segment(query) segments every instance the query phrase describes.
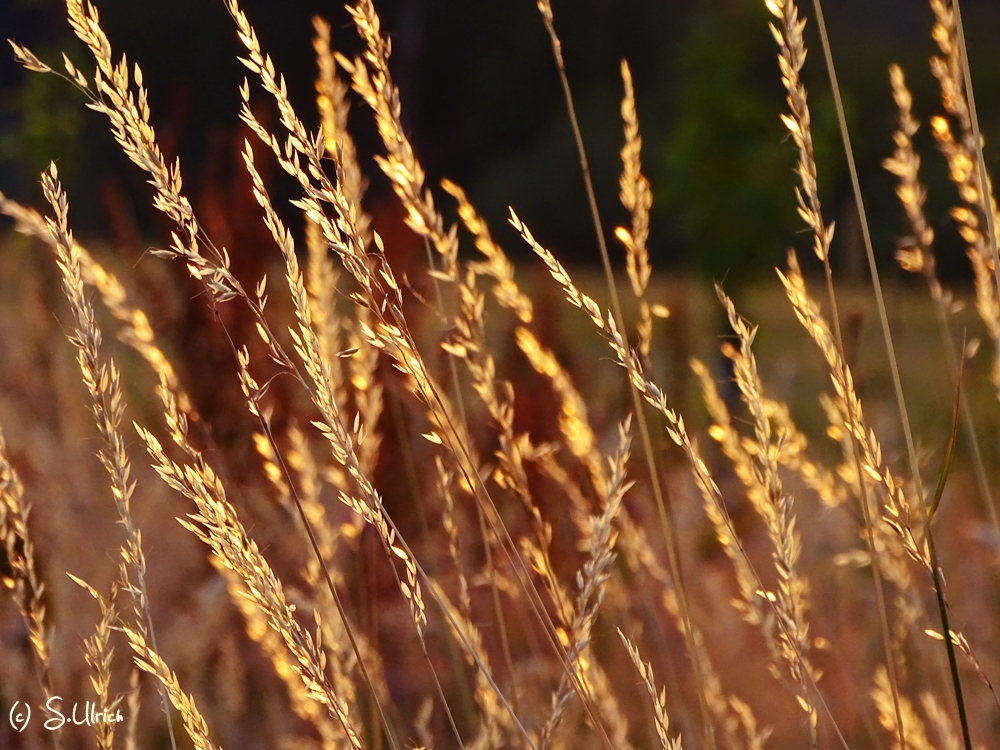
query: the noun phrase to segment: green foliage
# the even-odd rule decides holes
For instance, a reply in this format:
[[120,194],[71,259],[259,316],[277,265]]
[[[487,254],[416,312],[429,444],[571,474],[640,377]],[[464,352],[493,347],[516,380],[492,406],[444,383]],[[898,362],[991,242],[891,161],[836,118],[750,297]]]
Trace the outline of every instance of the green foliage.
[[[792,238],[786,228],[798,224],[790,194],[794,185],[795,152],[786,141],[787,133],[776,113],[787,109],[782,88],[777,81],[776,45],[767,30],[768,17],[761,2],[730,3],[728,7],[700,6],[689,18],[689,28],[679,49],[678,75],[681,81],[676,101],[677,117],[662,146],[661,157],[666,178],[656,199],[665,201],[675,222],[674,229],[692,270],[715,277],[736,280],[750,272],[766,272],[780,263]],[[814,117],[813,136],[821,170],[826,164],[825,155],[837,153],[838,138],[835,116],[827,96],[809,96]],[[825,172],[821,184],[829,186],[836,176]]]
[[[81,165],[84,155],[81,138],[84,120],[78,98],[69,91],[66,83],[53,75],[24,75],[19,87],[12,92],[4,108],[13,113],[17,127],[0,133],[0,161],[10,161],[34,180],[55,156],[64,175],[72,176]],[[42,55],[43,59],[56,61],[58,55]]]

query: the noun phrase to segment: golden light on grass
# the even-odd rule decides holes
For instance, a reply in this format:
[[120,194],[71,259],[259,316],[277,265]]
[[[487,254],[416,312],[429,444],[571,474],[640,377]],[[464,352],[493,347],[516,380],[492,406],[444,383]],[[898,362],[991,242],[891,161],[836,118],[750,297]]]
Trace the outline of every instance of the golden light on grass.
[[[698,351],[664,352],[690,314],[653,267],[652,186],[644,174],[636,88],[628,62],[621,61],[621,166],[618,227],[603,231],[550,2],[538,2],[568,106],[607,276],[602,290],[510,209],[508,221],[535,257],[515,265],[459,184],[426,172],[406,128],[387,35],[371,0],[347,8],[363,49],[353,60],[332,49],[330,24],[314,18],[316,132],[306,128],[284,78],[236,0],[226,0],[248,75],[240,86],[241,160],[263,236],[275,245],[267,275],[247,280],[186,195],[179,161],[168,162],[157,139],[141,66],[116,57],[93,4],[68,0],[68,22],[92,58],[93,71],[65,58],[60,72],[14,41],[14,57],[29,71],[60,76],[81,91],[150,186],[151,204],[169,221],[169,244],[150,255],[172,261],[201,293],[179,303],[202,309],[226,363],[222,371],[183,353],[164,314],[104,250],[76,243],[55,165],[42,174],[45,213],[0,196],[0,211],[54,254],[64,299],[39,294],[48,314],[17,331],[41,352],[29,374],[62,394],[48,421],[27,422],[0,397],[9,425],[0,435],[0,708],[67,695],[102,712],[126,710],[130,721],[87,727],[86,746],[161,747],[176,724],[197,749],[261,744],[285,748],[517,747],[639,749],[891,746],[972,749],[1000,712],[990,675],[998,667],[988,641],[997,561],[967,540],[1000,532],[990,488],[995,449],[983,440],[1000,386],[1000,306],[994,281],[994,206],[983,167],[957,6],[930,0],[939,54],[930,61],[945,110],[928,124],[959,198],[950,211],[971,263],[977,332],[991,346],[989,372],[961,373],[979,345],[954,338],[965,299],[938,279],[934,243],[945,224],[931,210],[914,139],[921,124],[901,67],[888,70],[898,122],[886,161],[908,227],[895,257],[904,271],[921,274],[946,353],[953,436],[926,436],[948,459],[904,465],[883,404],[866,381],[869,356],[845,347],[831,258],[835,225],[824,217],[807,92],[805,19],[793,0],[766,0],[786,107],[775,119],[798,154],[788,190],[825,275],[827,295],[821,306],[793,249],[774,287],[786,322],[777,344],[765,339],[774,317],[753,326],[720,286],[716,311],[733,335],[691,329]],[[375,158],[409,227],[428,248],[427,298],[365,209],[365,168],[351,134],[359,117],[373,118],[381,143]],[[272,199],[271,160],[295,188],[291,204],[304,220],[303,237]],[[816,390],[815,415],[802,414],[772,374],[791,359],[794,387]],[[657,370],[675,355],[693,371],[701,398],[695,404]],[[625,251],[617,260],[633,311],[624,315],[605,242],[612,235]],[[112,560],[91,560],[63,540],[83,534],[113,549]],[[76,364],[38,334],[55,312]],[[971,468],[949,468],[959,418],[965,425]],[[918,469],[944,464],[929,514]],[[113,515],[77,515],[79,498],[100,500]],[[539,285],[560,290],[570,305],[554,315]],[[992,411],[970,408],[968,392],[986,384]],[[50,742],[76,748],[84,730],[70,727]],[[808,361],[818,373],[812,385],[796,379]],[[525,265],[551,276],[526,286]],[[93,612],[76,612],[69,602],[82,593]],[[225,427],[205,406],[233,410]],[[200,380],[207,377],[219,403],[208,403]],[[949,471],[959,488],[940,502]],[[633,423],[644,461],[632,457]],[[63,404],[86,403],[83,420]],[[974,481],[982,507],[965,499]]]

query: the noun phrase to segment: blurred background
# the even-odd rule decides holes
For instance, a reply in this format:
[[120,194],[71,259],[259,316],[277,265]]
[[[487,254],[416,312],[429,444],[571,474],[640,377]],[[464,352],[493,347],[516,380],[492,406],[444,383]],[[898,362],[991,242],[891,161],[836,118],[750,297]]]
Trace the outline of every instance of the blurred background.
[[[784,106],[767,12],[760,0],[577,0],[554,8],[605,223],[609,229],[627,218],[616,197],[621,143],[619,60],[627,58],[633,70],[644,149],[642,163],[655,191],[650,245],[655,266],[725,278],[730,285],[771,271],[801,228],[791,196],[795,153],[777,116]],[[531,0],[385,0],[375,3],[393,45],[393,74],[402,91],[403,119],[433,187],[444,176],[462,184],[510,253],[522,250],[505,225],[506,207],[512,204],[546,242],[580,263],[597,260],[576,156],[547,36]],[[140,8],[127,0],[103,0],[98,9],[115,51],[142,65],[150,95],[153,121],[167,156],[180,155],[190,195],[200,213],[230,214],[246,198],[233,195],[243,170],[237,156],[244,134],[237,122],[237,88],[243,77],[234,29],[222,2],[149,0]],[[140,245],[157,238],[158,227],[139,173],[122,158],[101,118],[87,114],[81,96],[58,78],[22,72],[7,53],[0,64],[0,190],[38,206],[37,173],[54,157],[68,186],[78,232]],[[893,60],[903,65],[922,121],[941,109],[927,60],[937,50],[929,35],[933,18],[927,4],[905,0],[839,0],[827,3],[827,19],[878,254],[887,260],[903,227],[891,180],[879,164],[891,151],[895,118],[886,69]],[[287,83],[300,113],[314,128],[312,14],[321,14],[334,26],[334,45],[350,56],[359,46],[341,3],[316,0],[246,0],[242,5]],[[865,267],[827,76],[815,24],[809,21],[805,38],[812,53],[804,71],[809,93],[825,214],[839,224],[837,262],[849,277]],[[995,41],[1000,30],[1000,4],[987,0],[963,2],[980,114],[991,166],[999,153],[988,147],[1000,137],[1000,58]],[[63,49],[87,71],[88,61],[65,20],[65,6],[55,0],[6,0],[0,4],[0,28],[57,68]],[[368,112],[356,105],[353,126],[371,182],[367,207],[387,235],[396,207],[370,158],[381,149]],[[917,137],[930,194],[929,215],[940,230],[955,195],[925,127]],[[967,264],[954,232],[937,232],[944,275],[962,275]],[[415,242],[400,231],[399,243]]]

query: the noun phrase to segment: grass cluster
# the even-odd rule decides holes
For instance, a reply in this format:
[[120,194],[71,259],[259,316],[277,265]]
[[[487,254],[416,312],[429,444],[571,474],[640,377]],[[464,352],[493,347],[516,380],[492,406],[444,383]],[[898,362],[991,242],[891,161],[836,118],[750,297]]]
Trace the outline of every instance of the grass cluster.
[[[788,107],[780,115],[799,157],[794,192],[816,274],[805,274],[793,249],[775,281],[783,300],[782,361],[812,362],[826,383],[809,385],[816,435],[799,428],[755,352],[758,331],[719,285],[717,309],[731,331],[711,356],[684,363],[701,396],[694,404],[662,372],[673,320],[647,249],[652,191],[642,172],[640,131],[630,69],[623,60],[621,203],[632,222],[612,231],[621,251],[607,248],[549,0],[537,2],[564,91],[604,267],[604,282],[572,273],[512,208],[509,221],[550,277],[526,286],[461,187],[447,180],[432,188],[406,132],[386,38],[371,0],[348,6],[365,51],[353,60],[331,51],[328,23],[315,19],[317,133],[308,130],[238,0],[226,0],[249,72],[240,90],[247,186],[275,251],[272,277],[246,278],[186,194],[179,161],[169,162],[157,141],[140,67],[115,56],[92,3],[67,0],[67,19],[93,59],[55,69],[12,41],[19,62],[80,90],[150,186],[152,203],[170,225],[170,245],[150,251],[185,275],[142,269],[146,294],[73,239],[69,201],[53,164],[40,178],[48,206],[42,213],[0,196],[0,210],[56,260],[12,241],[0,277],[29,280],[7,289],[0,339],[13,392],[0,400],[0,567],[5,585],[0,605],[0,745],[7,747],[532,748],[988,748],[1000,733],[1000,704],[988,675],[996,668],[998,524],[990,436],[1000,387],[999,217],[985,169],[957,1],[931,0],[943,113],[928,124],[958,189],[953,216],[973,267],[975,320],[961,318],[962,299],[939,282],[913,137],[919,128],[901,69],[887,76],[900,114],[894,152],[885,160],[910,229],[895,258],[924,279],[944,361],[931,400],[951,430],[913,434],[900,367],[926,368],[924,361],[897,361],[888,307],[865,231],[881,344],[860,338],[830,269],[834,230],[821,205],[803,69],[805,21],[793,0],[766,0]],[[426,274],[403,273],[364,209],[365,179],[347,121],[352,98],[375,122],[385,150],[375,158],[427,252]],[[885,349],[894,402],[868,401],[861,363],[875,345]],[[274,163],[290,179],[305,232],[300,238],[268,195]],[[814,5],[863,229],[867,226],[819,1]],[[563,293],[579,323],[562,327],[601,346],[561,338],[546,298]],[[199,309],[188,341],[153,333],[180,307]],[[965,393],[989,390],[974,410]]]

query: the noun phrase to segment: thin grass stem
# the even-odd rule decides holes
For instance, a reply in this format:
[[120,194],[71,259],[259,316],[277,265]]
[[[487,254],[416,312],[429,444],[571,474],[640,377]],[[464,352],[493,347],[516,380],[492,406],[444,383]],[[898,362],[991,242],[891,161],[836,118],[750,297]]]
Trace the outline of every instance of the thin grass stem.
[[[972,749],[961,683],[949,627],[942,582],[930,526],[930,517],[922,485],[917,457],[886,310],[855,161],[826,27],[823,17],[821,0],[813,0],[835,101],[840,129],[848,164],[868,260],[884,339],[892,375],[893,385],[907,448],[912,477],[915,487],[928,546],[933,582],[947,650],[953,684],[966,750]],[[987,202],[986,211],[992,245],[996,256],[996,242],[992,224],[992,213]],[[984,164],[980,161],[982,184],[986,186]],[[901,746],[907,748],[900,725]],[[976,137],[981,160],[981,143],[977,132]],[[998,275],[998,289],[1000,289],[1000,275]]]
[[[661,483],[642,397],[630,378],[630,390],[662,534],[665,542],[670,570],[675,583],[679,608],[684,622],[684,638],[695,683],[705,740],[709,750],[716,750],[716,742],[696,645],[694,641],[692,620],[680,563],[676,527],[670,510],[666,486]],[[562,54],[561,43],[555,30],[551,7],[549,0],[539,0],[538,6],[549,35],[578,155],[611,303],[619,330],[625,330],[622,310],[594,190],[588,162]]]
[[[983,150],[983,140],[980,129],[976,106],[961,9],[959,0],[952,0],[956,30],[956,35],[962,66],[966,96],[974,141],[976,145],[976,158],[981,188],[980,195],[986,222],[988,235],[987,240],[992,254],[994,275],[998,296],[1000,300],[1000,251],[998,247],[992,196],[991,184],[988,178]],[[995,531],[1000,535],[1000,520],[994,499],[989,491],[984,499],[987,503]],[[975,454],[980,466],[981,458],[977,450]],[[978,450],[978,444],[973,436],[974,445]]]

